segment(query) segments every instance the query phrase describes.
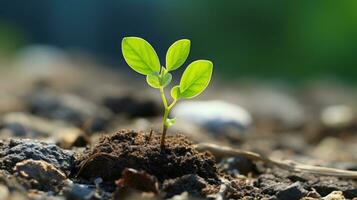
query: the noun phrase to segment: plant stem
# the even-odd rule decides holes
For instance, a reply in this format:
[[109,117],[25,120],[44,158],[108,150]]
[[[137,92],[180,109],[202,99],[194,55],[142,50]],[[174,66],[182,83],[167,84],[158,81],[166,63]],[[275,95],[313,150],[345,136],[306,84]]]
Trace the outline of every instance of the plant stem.
[[164,91],[164,89],[162,88],[160,88],[160,92],[161,96],[164,106],[165,112],[164,110],[163,123],[163,129],[161,138],[161,142],[160,146],[161,150],[163,150],[165,146],[165,139],[166,135],[169,125],[167,122],[167,121],[169,114],[170,111],[175,104],[177,100],[175,100],[169,105],[168,105]]
[[166,99],[163,87],[161,87],[160,90],[161,97],[166,111],[167,107],[168,109],[168,104]]
[[168,127],[167,121],[168,115],[170,110],[167,108],[165,108],[165,110],[163,120],[163,129],[161,138],[161,142],[160,146],[161,150],[163,150],[165,146],[165,139]]
[[171,110],[173,106],[174,106],[177,101],[177,99],[175,99],[168,107],[169,110]]
[[165,108],[163,119],[163,129],[161,138],[161,142],[160,146],[161,150],[163,150],[165,145],[165,140],[166,134],[168,127],[167,123],[167,119],[169,112],[168,104],[166,99],[163,87],[160,88],[160,93],[162,100],[162,101],[164,105],[164,110]]

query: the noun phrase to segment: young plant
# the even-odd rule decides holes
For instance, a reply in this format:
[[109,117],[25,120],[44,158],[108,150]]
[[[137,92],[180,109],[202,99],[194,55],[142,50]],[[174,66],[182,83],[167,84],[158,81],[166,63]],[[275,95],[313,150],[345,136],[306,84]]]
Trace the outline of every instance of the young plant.
[[172,44],[169,48],[166,55],[166,66],[161,66],[158,56],[153,47],[148,42],[141,38],[137,37],[125,37],[122,41],[122,52],[125,60],[130,67],[135,71],[146,76],[146,81],[150,86],[159,90],[164,107],[163,128],[161,139],[161,149],[163,149],[165,145],[165,138],[168,128],[175,123],[176,119],[175,118],[169,119],[169,113],[178,100],[183,99],[190,99],[200,94],[208,85],[210,81],[213,69],[213,63],[208,60],[197,60],[188,65],[181,78],[179,85],[174,86],[171,90],[171,96],[173,101],[169,104],[166,98],[164,88],[169,85],[172,79],[171,72],[182,66],[188,57],[190,50],[190,40],[184,39],[179,40]]

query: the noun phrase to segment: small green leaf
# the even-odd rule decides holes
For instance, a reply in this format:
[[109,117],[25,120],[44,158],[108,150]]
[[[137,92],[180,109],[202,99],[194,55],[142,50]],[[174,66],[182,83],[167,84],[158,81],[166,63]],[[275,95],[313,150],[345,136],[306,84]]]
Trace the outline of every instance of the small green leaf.
[[188,66],[184,72],[180,82],[180,90],[179,97],[184,98],[192,98],[200,94],[208,85],[211,78],[212,73],[213,69],[213,64],[211,61],[205,60],[198,60],[193,62]]
[[167,118],[166,120],[166,124],[169,126],[171,126],[175,124],[176,122],[176,118],[171,118],[173,119]]
[[158,57],[154,49],[148,42],[141,38],[137,37],[125,37],[122,41],[122,52],[125,60],[130,67],[137,72],[144,75],[148,75],[154,72],[159,72],[160,70],[160,62]]
[[186,39],[181,39],[172,44],[169,48],[166,55],[166,66],[169,71],[175,70],[176,69],[180,67],[186,60],[189,54],[190,50],[190,40]]
[[180,87],[178,86],[174,86],[171,90],[171,95],[174,100],[178,100],[180,97]]
[[172,80],[172,76],[171,74],[167,72],[168,73],[164,73],[161,77],[160,82],[161,87],[165,87],[170,84],[171,80]]
[[155,72],[146,76],[147,83],[152,87],[154,88],[158,88],[165,87],[170,83],[172,79],[172,75],[169,73],[165,73],[160,75],[159,73]]
[[155,88],[160,88],[161,86],[160,80],[160,76],[157,72],[153,72],[155,73],[152,73],[146,76],[147,83],[152,87]]
[[168,70],[164,67],[162,66],[161,70],[161,74],[165,74],[169,72],[169,70]]

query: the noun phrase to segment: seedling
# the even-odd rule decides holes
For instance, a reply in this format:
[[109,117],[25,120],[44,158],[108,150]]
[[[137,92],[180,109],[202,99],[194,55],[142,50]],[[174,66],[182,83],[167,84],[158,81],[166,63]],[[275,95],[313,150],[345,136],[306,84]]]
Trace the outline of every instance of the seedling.
[[164,88],[170,84],[172,77],[171,72],[182,66],[188,57],[190,50],[190,40],[184,39],[179,40],[172,44],[169,48],[166,55],[166,66],[161,66],[158,56],[153,47],[144,39],[137,37],[125,37],[122,41],[122,52],[125,60],[130,67],[135,71],[146,76],[147,83],[152,87],[159,90],[164,107],[163,128],[161,139],[161,149],[163,149],[165,145],[165,138],[168,128],[174,124],[176,120],[175,118],[169,119],[169,113],[178,100],[183,99],[190,99],[198,95],[205,90],[210,81],[213,69],[213,63],[208,60],[197,60],[188,65],[181,78],[179,85],[172,87],[171,92],[172,102],[169,104],[166,97]]

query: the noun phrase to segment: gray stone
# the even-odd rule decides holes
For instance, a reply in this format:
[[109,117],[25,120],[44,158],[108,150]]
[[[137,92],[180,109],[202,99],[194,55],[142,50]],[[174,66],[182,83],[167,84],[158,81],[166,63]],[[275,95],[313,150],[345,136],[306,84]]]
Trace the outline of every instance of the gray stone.
[[71,183],[63,189],[64,197],[65,195],[66,199],[80,200],[86,200],[93,199],[93,198],[95,195],[95,187],[90,187],[87,185],[81,184]]
[[61,170],[68,176],[72,170],[74,166],[74,159],[73,152],[65,150],[63,150],[54,144],[45,143],[34,140],[24,139],[9,139],[11,140],[1,141],[0,139],[0,169],[3,169],[12,172],[15,165],[19,162],[30,159],[35,160],[42,160],[47,162],[57,168]]
[[291,185],[285,188],[279,190],[276,195],[279,200],[298,200],[302,198],[307,192],[303,187],[301,183],[300,182],[296,182]]

